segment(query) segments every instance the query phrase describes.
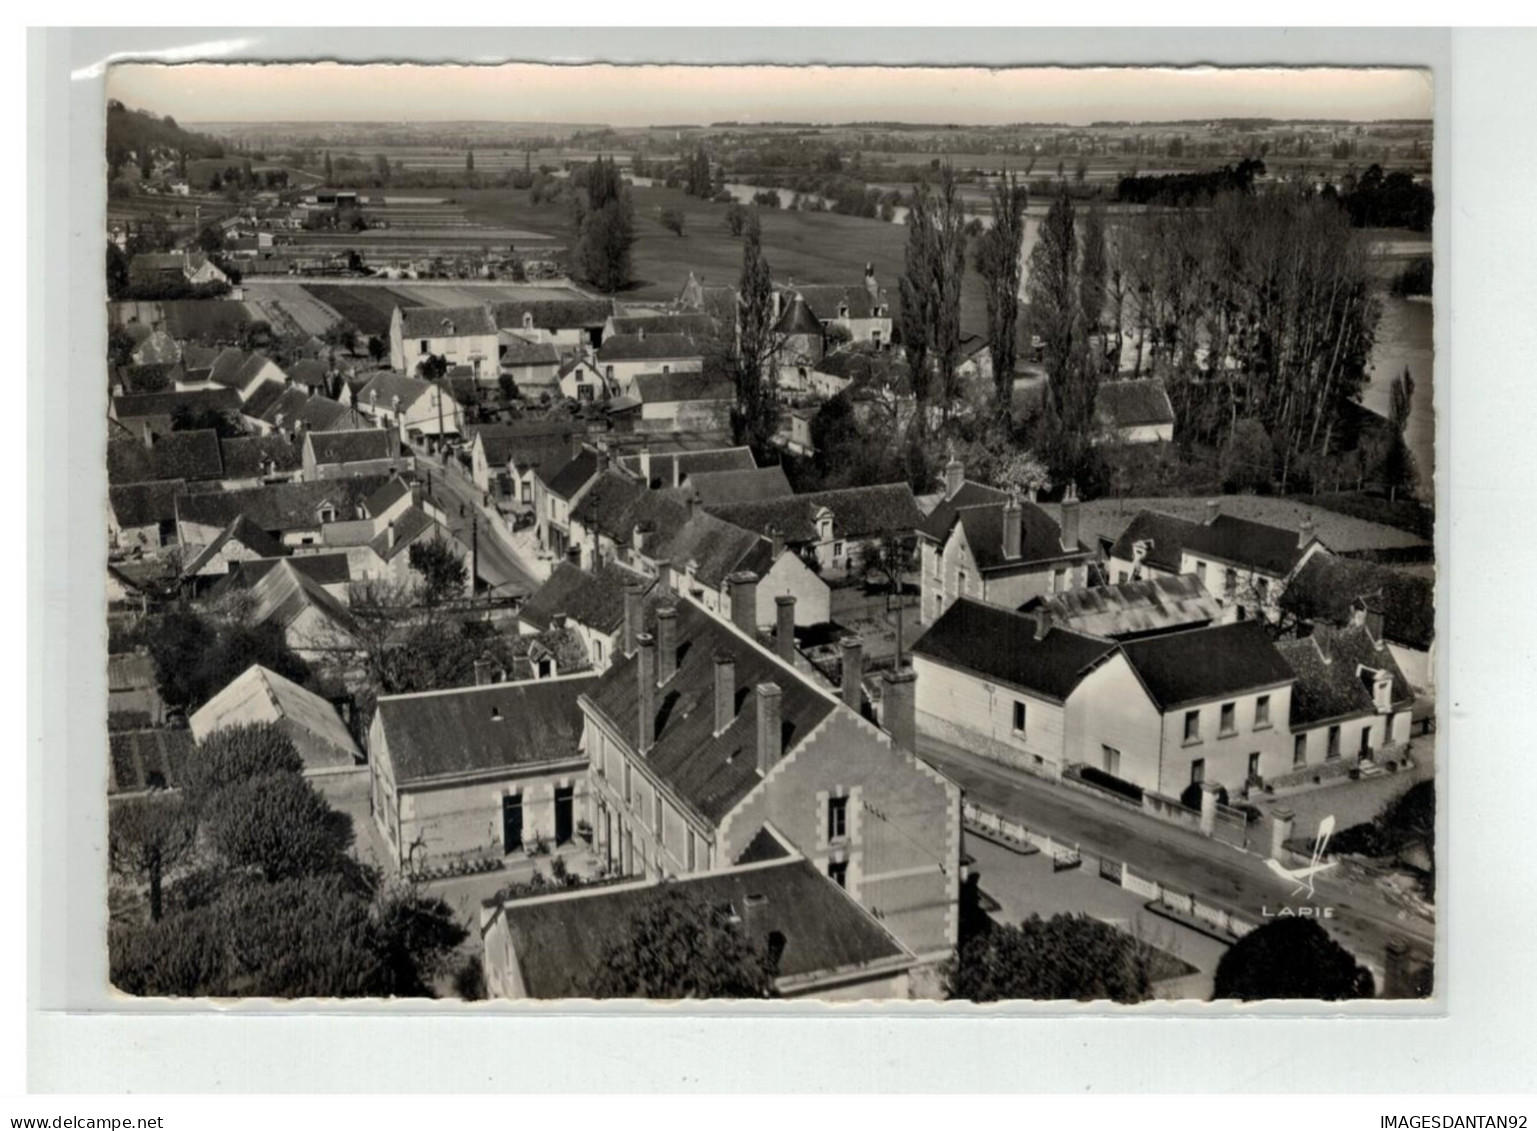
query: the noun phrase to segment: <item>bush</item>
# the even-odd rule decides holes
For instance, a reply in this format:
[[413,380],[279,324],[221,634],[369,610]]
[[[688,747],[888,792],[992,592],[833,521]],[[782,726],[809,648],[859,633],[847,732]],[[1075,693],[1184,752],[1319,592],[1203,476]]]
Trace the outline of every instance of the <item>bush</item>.
[[461,999],[467,1001],[485,1000],[486,991],[482,958],[475,953],[466,957],[463,963],[455,972],[453,979],[454,992]]
[[[1193,782],[1180,794],[1180,803],[1189,809],[1200,810],[1202,803],[1203,783]],[[1224,805],[1228,804],[1229,796],[1225,787],[1218,786],[1217,799],[1218,803]]]
[[659,219],[663,227],[681,237],[684,233],[685,215],[680,209],[668,208],[661,211]]
[[1141,787],[1092,766],[1084,766],[1079,773],[1083,780],[1138,803],[1142,801],[1144,791]]

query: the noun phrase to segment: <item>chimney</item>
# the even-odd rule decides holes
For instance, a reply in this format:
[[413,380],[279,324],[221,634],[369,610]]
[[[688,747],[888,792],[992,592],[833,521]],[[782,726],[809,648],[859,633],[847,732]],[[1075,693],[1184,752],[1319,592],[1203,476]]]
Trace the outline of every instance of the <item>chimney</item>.
[[783,552],[785,547],[785,538],[776,526],[770,525],[768,532],[771,543],[772,553],[771,561],[777,561],[780,556]]
[[638,661],[637,666],[638,696],[638,752],[643,755],[648,754],[655,741],[655,692],[656,652],[655,639],[650,634],[640,633],[637,638]]
[[724,651],[719,651],[714,654],[714,733],[717,737],[730,726],[735,716],[735,661],[732,655]]
[[1216,499],[1211,499],[1206,502],[1205,507],[1206,511],[1205,520],[1205,524],[1210,525],[1216,521],[1220,511],[1220,501]]
[[965,471],[964,464],[956,457],[952,450],[950,458],[945,467],[944,475],[945,479],[945,493],[946,499],[954,498],[964,485],[965,477]]
[[487,656],[483,656],[473,661],[475,686],[484,686],[491,683],[491,659]]
[[898,748],[910,752],[915,750],[916,725],[915,718],[915,672],[909,668],[883,673],[883,692],[881,710],[881,723]]
[[776,650],[780,658],[788,664],[793,664],[795,652],[795,640],[794,635],[796,599],[793,595],[784,594],[776,596],[776,631],[775,636]]
[[1298,548],[1304,548],[1314,539],[1316,530],[1315,524],[1310,518],[1300,523],[1298,537]]
[[550,626],[551,630],[562,630],[566,628],[568,620],[568,615],[564,612],[558,612],[551,615],[550,620]]
[[674,607],[669,606],[658,609],[656,615],[656,633],[658,654],[657,677],[657,686],[665,686],[677,671],[677,642],[676,621],[677,613]]
[[1049,633],[1052,625],[1052,618],[1050,613],[1045,607],[1040,607],[1035,610],[1034,617],[1034,639],[1041,640]]
[[732,621],[737,629],[751,638],[755,638],[757,623],[757,607],[756,603],[758,578],[752,571],[741,571],[728,576],[728,581]]
[[[679,454],[675,452],[671,458],[672,472],[672,486],[675,488],[681,485],[681,475]],[[691,513],[694,500],[690,499]]]
[[769,682],[757,685],[756,742],[758,772],[765,777],[782,756],[781,690],[777,683]]
[[1077,496],[1075,484],[1070,482],[1067,486],[1061,506],[1061,544],[1064,551],[1073,552],[1079,550],[1080,538],[1080,503]]
[[851,709],[857,713],[861,712],[863,699],[862,685],[863,667],[862,642],[861,638],[853,634],[842,637],[840,641],[842,656],[841,687],[841,696],[844,703]]
[[624,594],[624,651],[627,656],[635,652],[638,640],[643,632],[643,606],[645,590],[644,584],[637,580],[626,584]]
[[393,550],[396,539],[395,523],[393,519],[388,521],[387,529],[387,548]]
[[871,263],[867,263],[865,267],[864,278],[864,286],[873,304],[878,301],[879,291],[875,274]]
[[[1008,502],[1004,504],[1002,511],[1002,552],[1005,559],[1018,559],[1022,554],[1022,510],[1018,496],[1011,496]],[[1067,541],[1064,526],[1063,542],[1065,547]]]
[[1362,622],[1374,644],[1381,645],[1383,640],[1384,624],[1384,616],[1380,610],[1369,606],[1363,606],[1363,613]]
[[645,330],[644,326],[639,326],[637,329],[637,339],[643,343],[645,339]]

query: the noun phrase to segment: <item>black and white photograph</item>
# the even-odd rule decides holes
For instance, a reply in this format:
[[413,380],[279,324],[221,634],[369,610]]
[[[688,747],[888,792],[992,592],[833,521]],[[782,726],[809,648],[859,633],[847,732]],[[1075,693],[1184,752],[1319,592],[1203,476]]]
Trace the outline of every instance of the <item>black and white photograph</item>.
[[106,72],[105,186],[107,747],[100,752],[109,985],[123,999],[743,1000],[1106,1003],[1331,1003],[1438,1000],[1438,713],[1434,282],[1435,75],[1422,67],[841,67],[119,62]]

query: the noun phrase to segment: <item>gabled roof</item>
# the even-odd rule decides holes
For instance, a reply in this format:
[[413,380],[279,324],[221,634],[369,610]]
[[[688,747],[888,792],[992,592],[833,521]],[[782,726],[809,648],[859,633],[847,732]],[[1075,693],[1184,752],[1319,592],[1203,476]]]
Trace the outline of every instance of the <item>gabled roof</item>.
[[120,420],[170,415],[179,407],[184,406],[191,412],[215,411],[224,412],[238,411],[241,407],[239,395],[233,389],[210,389],[122,395],[113,398],[113,414]]
[[1048,598],[1035,598],[1020,609],[1026,612],[1043,611],[1054,623],[1102,637],[1125,638],[1182,628],[1202,627],[1220,620],[1223,607],[1194,574],[1184,575],[1157,575],[1144,580],[1098,587],[1074,589]]
[[701,348],[689,337],[683,334],[662,332],[654,333],[616,334],[605,339],[597,352],[598,361],[605,362],[639,360],[684,359],[699,358],[702,354]]
[[716,590],[721,589],[730,575],[741,570],[751,570],[761,577],[773,563],[772,544],[766,538],[721,519],[705,511],[700,511],[687,520],[670,540],[661,545],[654,555],[648,545],[647,556],[665,558],[680,574],[686,572],[691,562],[696,566],[694,575],[701,584]]
[[614,531],[620,518],[631,506],[639,495],[646,492],[646,487],[621,472],[611,468],[601,473],[584,496],[578,509],[581,520],[591,529],[604,533]]
[[635,394],[642,404],[655,404],[685,402],[729,402],[736,396],[730,382],[701,372],[638,373],[632,382]]
[[660,490],[642,490],[621,507],[611,510],[600,506],[588,521],[602,534],[621,546],[629,546],[636,524],[648,523],[652,531],[647,552],[659,554],[689,519],[690,509],[678,490],[668,488]]
[[393,430],[380,428],[364,428],[307,434],[304,441],[317,464],[341,464],[392,459],[400,453],[400,439]]
[[241,407],[242,415],[260,419],[267,410],[289,391],[289,387],[282,382],[274,379],[264,379],[249,393]]
[[1087,552],[1081,545],[1075,549],[1065,549],[1061,542],[1062,534],[1060,525],[1041,506],[1023,499],[1020,503],[1021,521],[1021,554],[1017,557],[1005,557],[1003,541],[1004,509],[1003,504],[986,504],[961,508],[957,515],[979,572],[1005,571],[1036,563],[1055,560]]
[[268,465],[270,461],[272,474],[296,471],[301,467],[300,454],[291,442],[281,434],[221,439],[220,446],[223,463],[223,479],[234,479],[254,477],[268,474]]
[[210,428],[197,430],[173,432],[159,437],[151,449],[155,479],[221,479],[224,473],[218,433]]
[[1375,714],[1371,675],[1363,675],[1363,669],[1387,671],[1392,680],[1392,706],[1405,709],[1414,702],[1414,692],[1386,646],[1373,641],[1364,626],[1336,630],[1329,626],[1318,626],[1310,637],[1280,641],[1275,645],[1296,677],[1291,696],[1290,724],[1295,729],[1351,716]]
[[463,306],[459,307],[401,307],[402,333],[404,338],[430,338],[493,335],[497,334],[497,326],[488,309],[483,306]]
[[223,688],[187,720],[194,739],[201,742],[211,734],[227,727],[286,721],[308,732],[321,742],[349,755],[356,763],[363,760],[362,751],[331,703],[279,674],[254,663]]
[[910,487],[905,483],[845,488],[710,508],[712,513],[733,524],[766,536],[776,533],[791,543],[817,541],[816,516],[823,508],[832,513],[834,538],[870,538],[889,533],[901,534],[915,531],[924,521]]
[[325,432],[357,426],[362,422],[356,411],[328,398],[312,394],[296,415],[296,422],[303,424],[308,432]]
[[215,596],[229,589],[248,589],[279,564],[285,562],[321,586],[344,584],[350,581],[350,567],[345,551],[328,553],[312,553],[258,558],[232,562],[228,574],[210,592],[210,596]]
[[245,410],[247,416],[257,415],[263,422],[275,426],[294,426],[311,398],[310,394],[302,387],[294,386],[286,386],[278,397],[269,404],[258,414],[253,414],[248,403]]
[[887,300],[883,291],[874,300],[862,281],[849,286],[825,285],[787,286],[783,288],[786,292],[799,294],[816,317],[824,322],[840,319],[840,307],[847,306],[846,318],[865,319],[875,317],[874,310],[877,303],[886,304]]
[[[734,470],[751,470],[757,465],[748,447],[732,447],[696,451],[665,453],[653,453],[650,457],[652,486],[671,487],[675,484],[674,474],[679,480],[694,473]],[[620,458],[619,465],[625,470],[638,477],[641,473],[642,459],[641,455],[627,455]]]
[[500,335],[499,349],[501,366],[543,365],[560,365],[560,356],[558,349],[550,342],[535,343],[519,337],[513,332],[503,331]]
[[394,538],[392,543],[388,526],[367,542],[381,560],[388,561],[408,549],[411,544],[427,531],[437,528],[442,536],[452,542],[457,541],[447,529],[443,527],[420,507],[413,504],[394,518]]
[[782,942],[776,982],[812,982],[835,973],[851,974],[863,969],[898,971],[914,963],[910,953],[879,923],[810,863],[798,857],[696,876],[683,876],[663,888],[655,884],[630,884],[509,902],[497,913],[505,916],[522,985],[529,997],[548,999],[586,996],[591,976],[609,949],[626,941],[631,919],[663,890],[686,891],[714,907],[729,908],[741,920],[742,933],[761,949]]
[[483,447],[487,462],[494,466],[503,466],[511,462],[519,469],[540,466],[559,453],[570,453],[576,426],[571,420],[529,420],[502,424],[488,424],[479,426],[475,434]]
[[499,302],[492,305],[491,313],[497,328],[516,330],[524,328],[524,314],[532,315],[532,327],[545,330],[580,329],[597,329],[602,327],[613,312],[613,301],[572,297],[551,299]]
[[138,528],[174,520],[176,516],[176,498],[185,488],[185,481],[176,479],[109,486],[109,504],[118,526],[122,528]]
[[250,623],[259,625],[271,623],[285,629],[308,608],[315,608],[345,633],[354,627],[353,618],[346,608],[319,584],[302,571],[294,568],[290,560],[283,560],[269,570],[248,588],[255,601]]
[[[841,707],[837,700],[729,625],[689,600],[677,603],[675,629],[678,651],[676,674],[654,696],[657,712],[655,745],[646,753],[643,764],[704,821],[718,824],[762,778],[757,770],[754,687],[770,681],[780,686],[783,752],[788,757],[819,723]],[[639,730],[637,656],[619,657],[586,696],[592,708],[633,745]],[[734,657],[738,707],[732,721],[716,735],[713,698],[716,653]],[[654,611],[646,620],[647,632],[654,632]]]
[[746,503],[793,497],[793,489],[780,464],[774,464],[765,467],[742,470],[692,473],[687,477],[686,486],[691,487],[702,505],[717,506],[735,503]]
[[1186,534],[1184,550],[1228,564],[1249,568],[1278,577],[1285,577],[1296,567],[1307,547],[1298,532],[1220,513],[1212,523],[1197,524]]
[[313,358],[302,358],[289,367],[288,376],[293,384],[313,391],[318,390],[323,393],[328,391],[329,376],[325,365]]
[[643,330],[649,335],[656,333],[673,333],[695,338],[708,335],[714,332],[715,322],[709,315],[702,313],[683,313],[679,314],[635,315],[614,315],[611,322],[613,334],[631,335]]
[[219,554],[227,544],[233,542],[244,547],[257,557],[277,557],[282,555],[284,548],[281,543],[263,530],[242,514],[238,516],[189,563],[183,568],[183,576],[194,577]]
[[404,479],[397,475],[390,475],[377,489],[362,500],[363,511],[368,517],[375,518],[383,515],[404,497],[412,494],[412,488]]
[[210,378],[215,384],[237,390],[245,387],[269,366],[277,368],[275,363],[266,356],[229,347],[220,354],[212,366]]
[[600,633],[612,633],[622,627],[626,586],[633,582],[641,582],[649,589],[656,581],[617,563],[606,563],[596,571],[585,571],[564,560],[557,565],[550,577],[519,610],[519,619],[535,629],[548,629],[554,616],[563,612],[573,621]]
[[375,405],[382,409],[391,409],[394,397],[399,397],[401,411],[405,410],[431,391],[433,386],[430,382],[386,371],[380,371],[371,377],[356,394],[356,404],[363,410]]
[[961,669],[988,680],[1006,683],[1059,702],[1064,701],[1088,671],[1116,648],[1113,642],[1071,629],[1052,626],[1042,638],[1036,639],[1037,622],[1033,616],[961,597],[912,645],[913,654],[946,666]]
[[382,730],[397,787],[447,776],[487,773],[543,763],[581,759],[582,716],[577,697],[596,686],[597,676],[582,675],[382,697],[377,702],[376,725]]
[[1135,516],[1111,548],[1111,557],[1134,562],[1137,543],[1146,543],[1145,560],[1149,566],[1167,572],[1180,573],[1181,559],[1186,540],[1199,523],[1154,511],[1142,511]]
[[953,498],[942,498],[924,519],[920,527],[920,533],[942,544],[947,538],[961,508],[994,502],[1001,503],[1009,500],[1008,492],[966,479]]
[[223,528],[239,514],[245,514],[264,530],[274,533],[319,526],[318,511],[323,503],[331,503],[344,518],[354,512],[355,508],[388,480],[386,475],[366,475],[308,482],[274,484],[236,490],[183,493],[176,498],[176,517],[181,521]]
[[1221,698],[1289,683],[1295,676],[1262,624],[1254,620],[1157,636],[1122,644],[1123,651],[1156,704],[1164,711],[1189,703]]
[[547,491],[561,499],[570,500],[598,475],[600,468],[599,455],[591,450],[585,448],[560,466],[546,481]]
[[1383,635],[1390,641],[1419,650],[1428,650],[1435,637],[1435,606],[1434,583],[1431,578],[1411,575],[1381,564],[1315,553],[1286,585],[1278,602],[1281,610],[1307,622],[1331,624],[1342,627],[1350,623],[1354,607],[1359,601],[1383,616]]
[[155,331],[133,349],[133,356],[136,362],[141,365],[164,364],[168,365],[180,361],[181,351],[179,344],[168,334],[163,331]]
[[1096,416],[1104,426],[1117,429],[1138,426],[1173,424],[1175,417],[1165,385],[1159,377],[1100,382],[1096,396]]

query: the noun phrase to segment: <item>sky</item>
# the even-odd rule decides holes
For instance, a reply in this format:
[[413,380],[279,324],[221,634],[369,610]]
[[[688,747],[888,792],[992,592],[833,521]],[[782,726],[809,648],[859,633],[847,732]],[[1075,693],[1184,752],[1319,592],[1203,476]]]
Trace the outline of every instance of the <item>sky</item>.
[[629,126],[782,120],[822,123],[868,120],[976,124],[1239,117],[1372,119],[1432,117],[1430,73],[1407,69],[902,68],[879,67],[649,66],[505,64],[490,66],[271,64],[118,64],[108,72],[108,96],[187,124],[206,122],[487,120]]

